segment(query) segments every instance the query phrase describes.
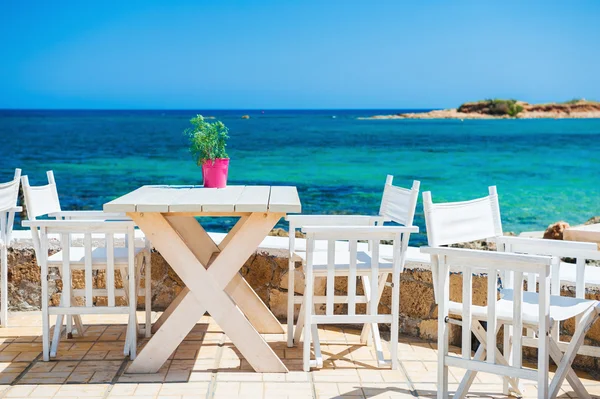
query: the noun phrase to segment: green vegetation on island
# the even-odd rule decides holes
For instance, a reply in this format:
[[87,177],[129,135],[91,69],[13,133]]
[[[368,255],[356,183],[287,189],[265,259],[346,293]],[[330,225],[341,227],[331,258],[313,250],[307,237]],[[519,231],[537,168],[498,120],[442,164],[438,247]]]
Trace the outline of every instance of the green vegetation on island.
[[405,113],[392,115],[376,115],[366,119],[482,119],[509,119],[513,118],[526,119],[532,119],[593,118],[600,118],[600,102],[586,100],[582,98],[576,98],[568,101],[538,104],[532,104],[514,99],[501,99],[496,98],[464,103],[457,108],[438,110],[426,112]]
[[460,106],[457,110],[459,112],[463,112],[467,113],[472,112],[477,112],[490,115],[500,116],[507,115],[511,117],[515,117],[524,110],[523,102],[512,99],[504,100],[506,99],[487,99],[481,101],[465,103]]

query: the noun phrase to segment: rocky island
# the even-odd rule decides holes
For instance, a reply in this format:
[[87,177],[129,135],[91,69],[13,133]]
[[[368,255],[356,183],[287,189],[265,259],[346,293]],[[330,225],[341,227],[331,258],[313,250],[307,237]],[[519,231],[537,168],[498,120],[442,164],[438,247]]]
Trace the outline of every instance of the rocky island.
[[514,118],[523,119],[537,119],[590,118],[600,118],[600,102],[576,99],[562,103],[532,104],[522,101],[514,100],[489,99],[475,102],[467,102],[455,109],[434,110],[427,112],[408,113],[389,115],[376,115],[371,117],[358,119],[510,119]]

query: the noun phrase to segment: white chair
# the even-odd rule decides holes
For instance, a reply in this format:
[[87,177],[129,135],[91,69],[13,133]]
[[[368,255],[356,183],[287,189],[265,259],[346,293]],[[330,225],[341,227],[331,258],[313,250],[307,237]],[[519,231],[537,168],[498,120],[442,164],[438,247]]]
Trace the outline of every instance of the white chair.
[[18,193],[21,170],[15,169],[14,177],[12,181],[5,183],[0,183],[0,246],[1,268],[1,286],[0,309],[0,327],[6,327],[8,324],[8,255],[7,251],[11,241],[15,213],[21,211],[21,207],[17,207]]
[[[520,237],[496,237],[497,250],[503,252],[555,256],[574,259],[576,263],[569,263],[561,261],[559,267],[551,269],[551,295],[561,296],[561,289],[563,285],[575,286],[575,298],[585,299],[586,287],[600,287],[600,268],[595,266],[586,266],[586,260],[600,260],[600,251],[597,244],[588,242],[563,241]],[[579,354],[596,357],[600,357],[600,347],[582,344],[578,350]],[[557,321],[552,330],[553,338],[564,353],[568,347],[568,342],[560,341],[560,326]],[[537,339],[533,331],[528,331],[528,336],[523,339],[523,346],[537,347]],[[537,283],[534,275],[526,275],[527,291],[535,291]]]
[[[384,188],[378,216],[352,215],[288,215],[286,219],[289,223],[289,249],[287,326],[288,330],[288,347],[292,347],[295,342],[299,342],[303,329],[303,305],[304,297],[297,297],[294,290],[295,278],[295,265],[296,261],[306,262],[306,240],[296,240],[295,235],[296,230],[308,226],[368,226],[381,225],[385,222],[394,222],[404,226],[412,226],[419,192],[420,182],[414,180],[411,190],[392,185],[394,177],[388,174]],[[379,277],[379,284],[377,292],[377,302],[381,297],[390,273],[382,273]],[[369,340],[370,325],[366,324],[363,329],[361,335],[361,342],[365,344]],[[381,249],[381,256],[390,260],[393,256],[390,245]],[[327,241],[315,241],[315,251],[327,251]],[[301,305],[299,316],[295,332],[294,331],[294,323],[295,305]],[[338,242],[335,249],[348,250],[348,243]],[[362,276],[363,287],[370,287],[369,276]]]
[[[47,171],[48,185],[39,187],[32,187],[32,192],[48,190],[48,194],[53,200],[52,207],[47,209],[47,216],[56,220],[132,220],[123,213],[112,213],[94,210],[79,210],[63,211],[61,208],[57,188],[53,171]],[[141,278],[144,277],[144,288],[138,287],[138,295],[144,297],[145,322],[144,329],[144,333],[145,337],[150,337],[152,328],[151,301],[151,245],[150,241],[144,238],[140,243],[136,241],[136,245],[142,245],[147,249],[141,252],[144,257],[141,265],[136,268],[138,275],[137,281],[139,287],[141,284]],[[30,199],[34,208],[31,212],[35,213],[39,216],[46,216],[45,214],[39,212],[46,212],[45,208],[40,211],[39,204],[35,202],[36,196]],[[68,336],[70,335],[73,323],[71,314],[66,316],[67,323],[66,327]],[[43,199],[43,196],[38,197]],[[29,209],[27,213],[29,216]]]
[[[34,247],[38,264],[42,269],[43,354],[46,361],[55,356],[60,338],[64,315],[67,316],[66,333],[68,337],[71,332],[71,317],[75,323],[77,333],[83,336],[84,330],[80,315],[85,314],[115,314],[124,313],[129,315],[127,335],[124,352],[134,359],[136,354],[137,324],[136,311],[140,277],[145,260],[149,258],[147,247],[136,247],[134,222],[126,220],[37,220],[38,217],[60,212],[56,187],[52,176],[49,172],[49,184],[42,186],[30,186],[27,176],[22,177],[24,195],[28,218],[23,225],[31,228]],[[49,267],[59,268],[63,281],[63,290],[59,307],[49,307],[48,287]],[[85,277],[85,289],[71,289],[71,273],[75,270],[83,270]],[[94,288],[92,274],[94,270],[104,270],[106,274],[106,289]],[[60,250],[51,256],[48,255],[48,234],[55,234],[60,240]],[[52,345],[49,345],[49,315],[57,315]],[[123,289],[115,289],[115,270],[119,270],[123,281]],[[93,297],[105,296],[108,306],[94,306]],[[128,306],[115,306],[115,297],[123,297]],[[75,297],[85,297],[85,306],[75,306]],[[83,246],[73,246],[72,241],[83,238]],[[115,246],[115,238],[123,240],[123,247]],[[92,239],[102,241],[104,246],[98,246]],[[146,332],[151,331],[147,324]],[[147,306],[146,313],[151,312]]]
[[[398,345],[400,276],[409,239],[410,233],[419,231],[417,227],[365,226],[307,226],[301,230],[307,234],[306,271],[303,313],[304,324],[303,367],[306,372],[312,367],[322,367],[323,363],[320,348],[317,325],[336,324],[370,324],[379,366],[391,365],[392,369],[398,369],[397,349]],[[391,314],[382,314],[378,312],[379,298],[374,295],[379,289],[378,277],[392,273],[392,299]],[[391,360],[384,359],[378,327],[378,323],[391,323]],[[335,296],[334,279],[339,276],[348,276],[348,290],[346,296]],[[393,258],[389,260],[380,257],[380,240],[389,240],[393,242]],[[315,277],[324,277],[327,281],[326,295],[322,297],[314,295],[314,281]],[[365,286],[365,295],[356,295],[357,277],[370,277],[370,284]],[[348,303],[348,314],[334,314],[335,303]],[[327,252],[319,251],[314,247],[317,240],[327,240]],[[367,314],[356,314],[356,303],[363,303],[367,305]],[[314,304],[326,304],[325,315],[316,315]],[[348,250],[340,250],[336,245],[336,240],[347,240]],[[371,248],[358,249],[358,240],[368,240]],[[315,360],[310,360],[311,344],[314,343]]]
[[[448,366],[468,369],[455,394],[454,398],[464,398],[476,375],[479,371],[500,375],[505,381],[504,394],[514,393],[521,395],[523,389],[518,379],[537,380],[538,398],[556,398],[565,378],[580,398],[589,397],[583,385],[572,369],[571,364],[582,342],[586,331],[598,317],[598,302],[585,299],[551,296],[551,270],[560,266],[558,257],[450,248],[442,246],[482,239],[498,239],[503,236],[496,187],[490,187],[488,196],[470,201],[433,204],[430,192],[423,193],[425,215],[429,247],[423,247],[421,251],[431,255],[438,312],[438,398],[448,398]],[[573,317],[581,317],[576,332],[563,355],[551,332],[553,323]],[[534,330],[537,338],[538,356],[537,370],[522,367],[523,328]],[[472,305],[473,288],[472,283],[473,273],[484,273],[488,275],[487,306]],[[448,348],[449,323],[462,326],[462,357],[450,356]],[[450,300],[450,273],[462,272],[462,304]],[[538,292],[523,290],[525,274],[536,275],[539,287]],[[497,348],[497,333],[502,326],[510,326],[504,331],[508,336],[503,354]],[[549,379],[549,356],[559,365],[551,383]],[[475,354],[471,356],[471,331],[481,344]],[[502,282],[498,291],[498,273]],[[482,322],[487,322],[487,330],[482,326]]]

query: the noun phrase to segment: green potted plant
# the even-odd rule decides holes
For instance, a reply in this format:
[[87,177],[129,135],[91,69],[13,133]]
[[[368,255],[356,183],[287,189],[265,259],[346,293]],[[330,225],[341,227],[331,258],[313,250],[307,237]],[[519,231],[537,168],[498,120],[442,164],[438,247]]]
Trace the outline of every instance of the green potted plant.
[[190,151],[197,165],[202,167],[202,171],[204,187],[211,188],[226,188],[228,172],[229,160],[226,150],[226,142],[229,137],[227,128],[222,122],[218,121],[212,123],[206,122],[202,115],[198,115],[190,120],[193,127],[186,129],[185,133],[188,135],[190,146]]

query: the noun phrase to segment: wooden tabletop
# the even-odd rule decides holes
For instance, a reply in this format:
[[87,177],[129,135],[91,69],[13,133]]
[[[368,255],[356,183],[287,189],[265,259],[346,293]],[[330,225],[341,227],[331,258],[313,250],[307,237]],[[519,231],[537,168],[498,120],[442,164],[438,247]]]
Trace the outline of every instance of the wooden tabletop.
[[187,212],[256,212],[301,213],[301,204],[296,187],[290,186],[230,186],[220,189],[194,186],[147,185],[105,204],[103,208],[105,212],[157,212],[164,213]]
[[600,223],[594,224],[579,226],[571,227],[564,230],[563,237],[564,240],[575,241],[594,242],[600,244]]

